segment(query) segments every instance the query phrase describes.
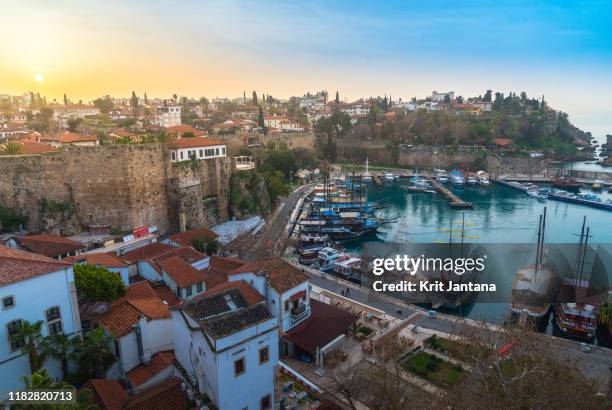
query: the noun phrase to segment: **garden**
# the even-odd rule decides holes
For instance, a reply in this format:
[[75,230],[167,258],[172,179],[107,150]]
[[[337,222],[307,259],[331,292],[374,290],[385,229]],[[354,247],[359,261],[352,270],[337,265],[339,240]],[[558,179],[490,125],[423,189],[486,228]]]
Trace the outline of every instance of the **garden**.
[[463,377],[464,370],[461,366],[453,364],[434,355],[421,351],[419,351],[403,360],[401,364],[405,369],[441,387],[450,387],[460,382]]

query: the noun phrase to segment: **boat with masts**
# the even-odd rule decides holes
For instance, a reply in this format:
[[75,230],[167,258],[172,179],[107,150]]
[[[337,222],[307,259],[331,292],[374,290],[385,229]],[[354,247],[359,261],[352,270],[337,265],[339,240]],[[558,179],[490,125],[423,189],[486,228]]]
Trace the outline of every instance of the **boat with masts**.
[[591,285],[590,280],[584,278],[584,272],[586,256],[588,248],[588,240],[590,236],[590,228],[587,227],[585,232],[586,216],[584,216],[578,248],[578,253],[573,278],[564,279],[561,285],[560,298],[561,302],[555,303],[554,310],[555,322],[554,333],[570,338],[578,339],[589,342],[593,342],[597,325],[600,305],[598,300],[593,296],[589,296],[590,287]]
[[365,171],[366,172],[362,173],[361,178],[364,183],[370,183],[372,180],[372,176],[368,168],[369,162],[368,164],[368,159],[366,156],[365,167]]
[[540,215],[538,228],[535,260],[534,264],[518,269],[512,283],[511,301],[510,308],[513,317],[523,321],[531,320],[539,328],[545,326],[552,303],[558,291],[558,277],[557,273],[553,267],[544,263],[544,259],[545,249],[546,207],[544,207],[544,213]]

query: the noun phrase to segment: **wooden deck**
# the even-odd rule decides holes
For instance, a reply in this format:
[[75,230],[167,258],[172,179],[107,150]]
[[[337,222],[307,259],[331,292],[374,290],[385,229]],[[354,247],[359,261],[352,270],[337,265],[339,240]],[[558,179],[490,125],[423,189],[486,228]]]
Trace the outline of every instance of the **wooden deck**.
[[452,208],[461,209],[473,209],[473,204],[469,202],[464,201],[436,180],[432,178],[428,178],[429,181],[436,190],[437,191],[444,196],[450,201],[449,204]]

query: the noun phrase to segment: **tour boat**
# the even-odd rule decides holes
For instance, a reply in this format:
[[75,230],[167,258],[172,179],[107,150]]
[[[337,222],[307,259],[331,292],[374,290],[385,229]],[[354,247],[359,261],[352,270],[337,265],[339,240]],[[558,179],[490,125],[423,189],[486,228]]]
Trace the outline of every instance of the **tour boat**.
[[554,333],[559,333],[564,336],[592,342],[595,338],[595,334],[599,313],[599,301],[602,296],[590,295],[590,280],[584,278],[584,272],[586,256],[588,249],[588,240],[590,236],[590,228],[587,228],[585,233],[586,215],[583,220],[578,249],[578,255],[574,271],[574,278],[566,278],[561,285],[560,298],[561,302],[556,303],[554,308],[555,318],[555,322]]
[[361,273],[361,258],[356,257],[348,254],[342,254],[338,257],[337,257],[333,263],[332,271],[337,274],[342,276],[346,278],[358,279]]
[[475,174],[471,173],[470,172],[467,176],[467,184],[472,185],[477,185],[478,183],[478,179]]
[[450,172],[449,178],[451,183],[455,185],[464,185],[465,183],[465,178],[462,172],[458,170],[454,170]]
[[546,218],[546,206],[543,215],[540,215],[539,222],[535,260],[535,264],[518,269],[512,283],[511,300],[510,310],[513,316],[524,320],[531,319],[538,328],[544,326],[553,301],[558,291],[558,275],[554,268],[544,263],[544,253]]
[[392,183],[395,181],[395,177],[394,174],[388,171],[386,171],[383,176],[385,183]]
[[571,178],[565,177],[557,177],[552,180],[552,183],[553,187],[563,189],[576,190],[580,188],[581,184],[577,181]]
[[603,186],[603,180],[602,180],[599,179],[594,181],[591,187],[592,190],[601,190]]
[[548,198],[548,191],[544,189],[535,188],[533,189],[528,189],[526,192],[528,195],[539,200],[543,200]]
[[482,186],[489,186],[490,184],[489,176],[487,172],[483,171],[478,171],[476,174],[476,175],[478,179],[478,184]]

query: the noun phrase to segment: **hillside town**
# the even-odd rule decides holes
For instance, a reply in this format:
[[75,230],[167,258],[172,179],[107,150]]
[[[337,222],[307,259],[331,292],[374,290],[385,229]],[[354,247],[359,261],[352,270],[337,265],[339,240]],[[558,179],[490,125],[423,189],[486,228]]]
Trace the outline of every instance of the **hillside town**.
[[[287,408],[423,408],[428,402],[443,406],[467,383],[488,383],[499,363],[523,363],[536,369],[542,356],[552,371],[569,371],[549,354],[560,351],[586,374],[572,384],[596,406],[608,403],[612,353],[600,346],[587,356],[575,342],[514,328],[502,331],[473,320],[433,311],[372,291],[355,280],[361,258],[341,251],[340,243],[377,232],[398,218],[377,213],[383,206],[365,199],[364,185],[389,187],[410,176],[413,192],[438,192],[459,208],[473,207],[443,186],[446,171],[437,169],[436,181],[427,182],[434,168],[466,167],[465,178],[488,187],[490,174],[508,186],[526,177],[553,178],[549,165],[592,154],[591,135],[572,126],[566,114],[550,108],[545,99],[489,91],[467,99],[452,92],[433,92],[425,98],[368,97],[350,103],[321,91],[283,100],[253,91],[238,98],[154,98],[133,93],[131,98],[101,97],[87,103],[64,96],[63,102],[50,101],[34,91],[15,96],[0,93],[0,168],[7,178],[0,184],[0,296],[2,300],[0,366],[2,400],[25,386],[77,388],[79,400],[103,409],[159,408],[260,409]],[[538,126],[538,138],[530,135],[531,126]]]

